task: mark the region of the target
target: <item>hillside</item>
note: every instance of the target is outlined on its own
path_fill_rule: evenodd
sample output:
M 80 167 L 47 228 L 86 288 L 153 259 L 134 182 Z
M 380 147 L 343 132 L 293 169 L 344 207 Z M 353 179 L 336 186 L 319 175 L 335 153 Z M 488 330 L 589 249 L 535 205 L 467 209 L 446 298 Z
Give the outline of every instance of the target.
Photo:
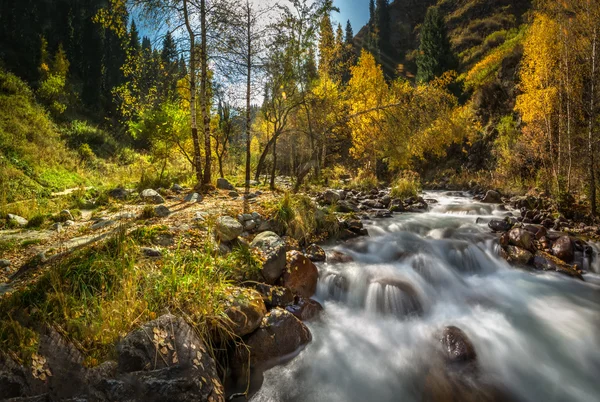
M 446 17 L 446 21 L 449 35 L 454 52 L 459 56 L 461 72 L 466 71 L 485 56 L 489 51 L 501 45 L 506 38 L 506 33 L 512 29 L 518 28 L 523 22 L 524 15 L 531 7 L 531 0 L 426 0 L 422 1 L 408 0 L 395 0 L 390 5 L 390 11 L 392 42 L 395 54 L 389 55 L 385 58 L 403 66 L 402 71 L 406 77 L 411 78 L 416 74 L 415 56 L 419 45 L 419 28 L 424 19 L 427 8 L 431 6 L 438 6 Z M 367 32 L 367 25 L 360 29 L 355 37 L 355 45 L 360 47 Z
M 65 143 L 61 138 L 61 133 L 44 108 L 36 102 L 32 90 L 21 80 L 14 75 L 0 69 L 0 170 L 1 178 L 0 199 L 4 202 L 12 202 L 49 194 L 50 192 L 87 184 L 88 182 L 79 166 L 77 153 L 67 148 Z

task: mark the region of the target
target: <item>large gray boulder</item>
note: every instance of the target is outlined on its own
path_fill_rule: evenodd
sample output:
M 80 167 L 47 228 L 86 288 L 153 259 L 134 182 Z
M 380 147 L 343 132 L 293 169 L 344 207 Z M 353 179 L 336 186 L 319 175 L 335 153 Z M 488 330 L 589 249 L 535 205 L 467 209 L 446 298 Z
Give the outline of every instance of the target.
M 218 189 L 229 190 L 235 190 L 235 188 L 227 179 L 223 178 L 218 178 L 217 181 L 216 186 Z
M 266 231 L 259 234 L 254 238 L 250 245 L 251 247 L 259 249 L 262 253 L 264 257 L 264 260 L 261 272 L 267 283 L 274 284 L 281 276 L 286 265 L 286 246 L 284 241 L 275 233 L 270 231 Z
M 323 199 L 326 204 L 333 204 L 337 202 L 341 199 L 340 193 L 334 190 L 328 189 L 330 190 L 326 190 L 323 194 Z
M 218 239 L 226 242 L 231 241 L 235 239 L 242 234 L 244 229 L 242 225 L 235 219 L 231 217 L 227 216 L 217 218 L 215 229 L 215 233 Z
M 157 204 L 161 204 L 165 202 L 164 198 L 155 190 L 151 189 L 145 189 L 140 193 L 140 197 L 141 197 L 143 201 L 150 203 Z

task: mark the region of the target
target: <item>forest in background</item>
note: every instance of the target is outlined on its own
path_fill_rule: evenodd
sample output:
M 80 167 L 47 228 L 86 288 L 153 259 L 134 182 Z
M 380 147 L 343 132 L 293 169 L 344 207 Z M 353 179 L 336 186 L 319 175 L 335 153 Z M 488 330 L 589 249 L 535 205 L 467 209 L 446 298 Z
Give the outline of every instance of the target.
M 337 11 L 332 1 L 296 0 L 279 4 L 225 1 L 66 0 L 5 2 L 0 9 L 2 77 L 0 139 L 3 202 L 46 196 L 51 191 L 87 184 L 167 187 L 175 181 L 209 189 L 219 175 L 244 183 L 269 182 L 273 189 L 277 175 L 292 176 L 297 190 L 307 184 L 334 185 L 351 176 L 358 186 L 382 182 L 411 187 L 423 183 L 468 187 L 472 182 L 517 193 L 534 187 L 555 195 L 558 202 L 571 206 L 576 199 L 588 215 L 596 211 L 598 70 L 596 44 L 599 6 L 594 2 L 579 0 L 558 2 L 509 0 L 369 1 L 370 22 L 355 35 L 351 26 L 333 26 L 330 15 Z M 140 37 L 139 25 L 153 37 Z

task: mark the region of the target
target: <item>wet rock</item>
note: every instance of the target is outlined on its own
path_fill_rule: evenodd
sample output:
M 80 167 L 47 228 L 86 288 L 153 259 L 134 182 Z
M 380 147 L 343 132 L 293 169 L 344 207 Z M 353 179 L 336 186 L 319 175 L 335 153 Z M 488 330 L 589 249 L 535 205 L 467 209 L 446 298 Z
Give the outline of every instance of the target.
M 492 230 L 496 232 L 505 232 L 510 230 L 512 226 L 510 223 L 505 220 L 492 219 L 489 223 L 488 221 L 488 227 Z
M 500 203 L 502 202 L 500 193 L 496 191 L 492 190 L 488 190 L 485 195 L 481 201 L 481 202 L 486 203 Z
M 155 204 L 161 204 L 165 202 L 164 198 L 156 191 L 152 189 L 144 189 L 140 194 L 140 196 L 143 201 Z
M 512 245 L 508 245 L 505 249 L 507 253 L 507 261 L 519 264 L 526 265 L 531 261 L 533 257 L 532 253 L 526 250 Z
M 546 271 L 553 271 L 557 272 L 573 277 L 583 280 L 582 274 L 574 268 L 558 258 L 550 254 L 540 250 L 538 250 L 534 256 L 533 263 L 535 268 Z
M 244 229 L 242 225 L 235 219 L 231 217 L 227 216 L 222 216 L 217 219 L 215 227 L 215 233 L 218 239 L 221 241 L 227 242 L 235 239 L 242 234 Z
M 267 312 L 262 295 L 256 290 L 247 288 L 231 287 L 226 290 L 227 300 L 225 313 L 231 322 L 229 324 L 232 330 L 236 335 L 241 337 L 250 333 L 257 329 L 260 325 L 263 318 Z
M 447 326 L 443 331 L 440 340 L 443 355 L 445 360 L 450 363 L 463 362 L 467 362 L 476 360 L 476 355 L 475 350 L 470 340 L 462 330 L 454 326 Z
M 21 227 L 24 227 L 28 225 L 28 220 L 20 216 L 13 214 L 8 214 L 7 217 L 8 221 L 13 225 Z
M 563 261 L 567 262 L 571 262 L 574 257 L 574 248 L 572 240 L 569 236 L 561 236 L 556 240 L 552 246 L 552 254 Z
M 286 254 L 287 260 L 287 264 L 282 276 L 283 285 L 291 290 L 295 294 L 301 297 L 309 298 L 315 293 L 318 280 L 318 269 L 311 260 L 298 251 L 291 251 Z
M 286 310 L 302 321 L 310 321 L 318 318 L 323 311 L 323 307 L 320 303 L 315 300 L 311 299 L 299 298 L 297 302 L 293 304 L 286 307 Z
M 327 262 L 333 264 L 342 263 L 346 263 L 354 261 L 354 259 L 350 256 L 342 252 L 336 250 L 332 250 L 327 253 Z
M 400 317 L 415 315 L 420 315 L 423 311 L 422 305 L 418 296 L 417 292 L 411 284 L 403 280 L 392 278 L 380 278 L 372 281 L 367 296 L 367 308 L 386 314 L 394 314 Z M 381 285 L 381 292 L 372 288 L 373 284 Z M 369 296 L 372 291 L 375 297 Z
M 308 246 L 305 250 L 305 254 L 311 261 L 316 262 L 322 262 L 326 260 L 326 254 L 324 250 L 319 246 L 313 243 Z
M 203 198 L 202 197 L 201 195 L 195 192 L 193 193 L 188 194 L 184 197 L 184 201 L 190 203 L 192 203 L 201 202 Z
M 275 308 L 264 317 L 261 323 L 260 328 L 249 337 L 247 344 L 250 350 L 250 366 L 266 368 L 280 363 L 282 359 L 291 355 L 305 345 L 310 342 L 311 338 L 310 332 L 306 326 L 290 312 L 279 308 Z
M 259 249 L 262 253 L 265 259 L 261 271 L 267 283 L 272 284 L 279 279 L 286 265 L 286 249 L 285 242 L 276 234 L 273 232 L 267 231 L 259 234 L 254 238 L 250 245 L 251 247 Z
M 168 217 L 171 213 L 171 211 L 167 207 L 163 205 L 160 205 L 156 207 L 155 206 L 154 211 L 156 216 L 159 217 Z
M 235 190 L 235 188 L 227 179 L 223 178 L 218 178 L 216 183 L 216 187 L 219 189 L 226 190 Z
M 294 303 L 294 296 L 291 290 L 287 288 L 278 286 L 273 286 L 261 283 L 255 285 L 256 290 L 260 293 L 267 308 L 272 309 L 270 308 L 280 307 L 284 308 L 290 304 Z
M 509 233 L 509 241 L 512 245 L 528 250 L 534 250 L 533 240 L 530 232 L 524 229 L 520 228 L 513 228 Z

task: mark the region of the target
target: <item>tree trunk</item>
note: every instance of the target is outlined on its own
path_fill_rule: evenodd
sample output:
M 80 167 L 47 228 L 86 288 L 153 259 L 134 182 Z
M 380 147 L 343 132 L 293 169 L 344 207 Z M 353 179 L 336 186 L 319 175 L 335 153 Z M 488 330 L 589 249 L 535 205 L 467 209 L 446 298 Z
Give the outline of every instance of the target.
M 596 216 L 596 189 L 594 165 L 594 145 L 593 147 L 594 134 L 595 102 L 595 89 L 596 67 L 596 57 L 597 35 L 597 27 L 594 27 L 592 42 L 591 64 L 590 79 L 590 105 L 588 127 L 588 159 L 590 201 L 591 211 L 590 210 L 592 216 Z
M 270 184 L 270 188 L 271 190 L 275 190 L 275 178 L 277 162 L 277 156 L 276 149 L 277 141 L 276 137 L 274 137 L 273 148 L 273 161 L 271 175 Z
M 190 41 L 189 61 L 190 73 L 190 103 L 191 125 L 191 129 L 194 148 L 194 168 L 198 185 L 202 183 L 202 177 L 201 160 L 199 140 L 197 127 L 196 110 L 196 81 L 195 72 L 196 68 L 195 63 L 195 35 L 192 29 L 188 13 L 188 0 L 183 0 L 183 9 L 186 28 L 187 29 Z
M 201 37 L 202 41 L 201 46 L 201 109 L 203 121 L 205 148 L 205 157 L 204 178 L 203 183 L 206 185 L 210 184 L 211 180 L 211 161 L 212 157 L 211 152 L 210 127 L 210 119 L 208 111 L 208 78 L 207 41 L 206 10 L 206 0 L 201 0 L 201 11 L 200 9 L 201 16 L 200 20 L 201 26 Z
M 250 104 L 251 100 L 251 70 L 252 64 L 251 60 L 252 52 L 251 33 L 250 6 L 248 0 L 246 1 L 247 21 L 247 63 L 246 67 L 247 69 L 246 73 L 247 77 L 246 86 L 246 155 L 245 178 L 245 193 L 249 194 L 250 190 L 251 164 L 251 134 L 250 130 L 251 118 Z M 256 180 L 258 180 L 259 171 L 257 166 L 257 175 Z

